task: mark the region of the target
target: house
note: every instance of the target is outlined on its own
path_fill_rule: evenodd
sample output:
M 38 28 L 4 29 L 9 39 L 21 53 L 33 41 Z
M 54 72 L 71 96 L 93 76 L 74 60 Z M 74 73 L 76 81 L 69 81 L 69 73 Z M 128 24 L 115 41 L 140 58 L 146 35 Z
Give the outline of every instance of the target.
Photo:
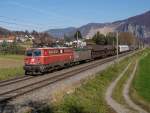
M 13 43 L 15 40 L 15 36 L 13 35 L 5 36 L 7 35 L 0 35 L 0 42 L 1 44 L 4 40 L 5 41 L 9 43 Z
M 75 40 L 73 41 L 64 43 L 66 44 L 64 45 L 71 46 L 78 47 L 82 48 L 87 45 L 85 41 L 81 40 L 77 40 L 79 41 Z
M 18 35 L 17 37 L 16 35 L 16 40 L 20 42 L 24 42 L 28 40 L 32 41 L 33 39 L 34 41 L 34 37 L 31 35 L 27 36 L 29 35 Z

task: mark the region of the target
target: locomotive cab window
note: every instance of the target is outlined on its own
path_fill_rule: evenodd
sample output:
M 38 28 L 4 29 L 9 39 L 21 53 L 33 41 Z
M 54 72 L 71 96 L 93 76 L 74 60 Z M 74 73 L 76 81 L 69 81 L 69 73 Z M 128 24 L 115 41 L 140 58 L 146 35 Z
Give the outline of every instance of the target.
M 27 50 L 26 52 L 26 56 L 32 56 L 32 50 Z
M 41 56 L 41 50 L 27 50 L 26 55 L 27 56 Z
M 41 50 L 37 50 L 39 49 L 33 51 L 33 56 L 41 56 Z

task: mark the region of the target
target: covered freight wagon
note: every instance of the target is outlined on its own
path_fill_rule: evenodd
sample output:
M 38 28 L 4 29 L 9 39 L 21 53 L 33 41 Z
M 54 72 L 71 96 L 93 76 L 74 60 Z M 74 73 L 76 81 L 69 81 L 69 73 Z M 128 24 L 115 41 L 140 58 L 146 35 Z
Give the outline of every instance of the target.
M 74 62 L 83 61 L 91 60 L 91 50 L 86 48 L 78 48 L 76 49 L 75 49 L 73 53 L 74 55 Z
M 129 46 L 127 45 L 119 45 L 119 53 L 122 53 L 130 50 Z

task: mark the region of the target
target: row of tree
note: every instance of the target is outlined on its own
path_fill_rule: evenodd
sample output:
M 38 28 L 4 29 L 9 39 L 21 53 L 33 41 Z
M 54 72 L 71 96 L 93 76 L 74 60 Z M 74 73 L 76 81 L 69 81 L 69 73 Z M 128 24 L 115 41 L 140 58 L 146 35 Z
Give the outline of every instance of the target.
M 21 46 L 17 43 L 16 42 L 10 43 L 8 43 L 8 42 L 4 40 L 0 45 L 0 54 L 24 54 L 25 52 L 25 48 Z
M 116 40 L 117 34 L 115 33 L 108 33 L 105 35 L 104 35 L 99 32 L 98 32 L 92 37 L 92 41 L 97 44 L 102 45 L 112 45 L 116 44 Z M 137 43 L 137 39 L 132 33 L 126 32 L 121 32 L 119 33 L 118 34 L 118 41 L 120 45 L 133 45 Z
M 52 46 L 52 45 L 55 41 L 55 40 L 52 36 L 45 32 L 41 33 L 35 32 L 34 31 L 31 35 L 35 38 L 31 41 L 33 41 L 33 47 L 39 47 L 48 46 Z
M 79 40 L 83 39 L 83 37 L 80 31 L 78 30 L 71 36 L 66 36 L 68 35 L 64 34 L 64 41 L 67 42 L 68 42 L 79 39 Z
M 96 44 L 101 45 L 114 45 L 116 42 L 116 37 L 114 36 L 117 36 L 113 33 L 108 33 L 106 36 L 104 35 L 99 32 L 98 32 L 92 37 L 92 41 Z
M 96 43 L 94 44 L 103 45 L 112 45 L 116 44 L 116 38 L 117 34 L 115 33 L 110 32 L 105 35 L 100 33 L 101 32 L 97 32 L 91 39 L 86 40 L 86 41 Z M 122 44 L 131 45 L 135 45 L 133 44 L 138 43 L 138 39 L 131 33 L 127 32 L 121 32 L 118 34 L 119 44 L 124 45 Z M 67 41 L 75 40 L 79 39 L 83 39 L 82 35 L 80 31 L 78 31 L 74 34 L 73 38 L 70 38 L 66 36 L 64 36 L 64 40 Z

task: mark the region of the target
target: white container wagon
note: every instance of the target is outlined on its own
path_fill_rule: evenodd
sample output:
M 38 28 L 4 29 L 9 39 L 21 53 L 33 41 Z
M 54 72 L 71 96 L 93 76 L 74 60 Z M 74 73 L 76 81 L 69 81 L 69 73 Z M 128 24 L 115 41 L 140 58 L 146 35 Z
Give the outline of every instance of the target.
M 126 52 L 130 50 L 128 45 L 119 45 L 119 53 L 121 53 Z

